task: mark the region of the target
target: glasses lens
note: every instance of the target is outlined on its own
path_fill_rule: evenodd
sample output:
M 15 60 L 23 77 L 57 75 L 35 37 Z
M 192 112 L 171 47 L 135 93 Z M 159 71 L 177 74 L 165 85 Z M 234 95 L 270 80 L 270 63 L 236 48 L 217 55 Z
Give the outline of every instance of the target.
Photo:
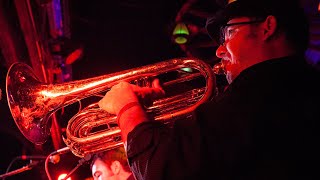
M 223 45 L 225 43 L 226 37 L 229 37 L 231 35 L 229 31 L 228 32 L 228 27 L 238 25 L 245 25 L 257 23 L 260 23 L 264 21 L 264 19 L 260 19 L 260 20 L 251 21 L 243 22 L 238 22 L 234 23 L 226 24 L 220 27 L 220 32 L 219 36 L 220 34 L 219 40 L 220 45 Z

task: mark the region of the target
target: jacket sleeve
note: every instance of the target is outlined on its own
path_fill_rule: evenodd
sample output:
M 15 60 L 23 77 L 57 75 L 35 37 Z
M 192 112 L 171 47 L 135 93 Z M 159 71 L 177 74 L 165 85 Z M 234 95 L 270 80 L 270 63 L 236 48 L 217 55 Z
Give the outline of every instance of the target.
M 195 119 L 190 117 L 177 120 L 172 124 L 164 124 L 161 122 L 154 121 L 142 123 L 136 127 L 133 131 L 129 133 L 127 143 L 127 153 L 130 166 L 134 174 L 137 179 L 150 179 L 154 180 L 161 179 L 186 179 L 194 176 L 198 178 L 200 176 L 196 173 L 200 171 L 194 167 L 200 167 L 200 158 L 197 156 L 201 155 L 200 150 L 200 136 Z M 188 161 L 184 160 L 188 159 Z

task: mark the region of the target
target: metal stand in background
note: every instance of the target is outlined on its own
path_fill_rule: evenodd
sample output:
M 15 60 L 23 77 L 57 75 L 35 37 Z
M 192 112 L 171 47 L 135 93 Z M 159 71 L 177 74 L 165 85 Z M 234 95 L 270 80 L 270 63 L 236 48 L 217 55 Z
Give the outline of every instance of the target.
M 87 162 L 91 160 L 92 155 L 90 154 L 87 155 L 78 161 L 78 165 L 77 163 L 76 167 L 75 167 L 61 180 L 67 180 L 80 166 Z
M 4 178 L 17 174 L 21 173 L 25 171 L 30 170 L 41 162 L 42 161 L 31 161 L 30 164 L 27 165 L 23 167 L 9 172 L 2 175 L 0 175 L 0 178 Z

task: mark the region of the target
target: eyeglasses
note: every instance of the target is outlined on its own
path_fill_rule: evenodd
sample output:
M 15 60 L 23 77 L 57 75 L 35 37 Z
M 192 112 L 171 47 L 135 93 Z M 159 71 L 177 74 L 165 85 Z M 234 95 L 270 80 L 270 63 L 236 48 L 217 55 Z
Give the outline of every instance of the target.
M 227 24 L 223 25 L 220 29 L 220 37 L 219 42 L 220 40 L 220 45 L 224 45 L 226 37 L 230 37 L 233 32 L 234 31 L 228 30 L 228 27 L 238 25 L 248 25 L 252 24 L 259 23 L 263 22 L 265 19 L 263 19 L 261 20 L 250 21 L 244 22 L 239 22 Z

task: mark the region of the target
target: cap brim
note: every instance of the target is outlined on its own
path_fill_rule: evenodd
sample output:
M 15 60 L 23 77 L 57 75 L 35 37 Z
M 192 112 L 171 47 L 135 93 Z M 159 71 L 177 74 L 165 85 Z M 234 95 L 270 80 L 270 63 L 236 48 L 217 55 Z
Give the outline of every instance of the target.
M 263 17 L 267 14 L 262 10 L 263 8 L 261 4 L 263 3 L 248 1 L 242 1 L 238 0 L 240 1 L 235 1 L 227 5 L 224 9 L 217 11 L 215 15 L 211 17 L 207 18 L 206 25 L 207 32 L 211 38 L 218 41 L 219 43 L 220 35 L 220 28 L 226 24 L 231 19 L 237 17 L 242 17 L 246 16 L 248 17 L 255 16 L 255 17 L 259 16 Z

